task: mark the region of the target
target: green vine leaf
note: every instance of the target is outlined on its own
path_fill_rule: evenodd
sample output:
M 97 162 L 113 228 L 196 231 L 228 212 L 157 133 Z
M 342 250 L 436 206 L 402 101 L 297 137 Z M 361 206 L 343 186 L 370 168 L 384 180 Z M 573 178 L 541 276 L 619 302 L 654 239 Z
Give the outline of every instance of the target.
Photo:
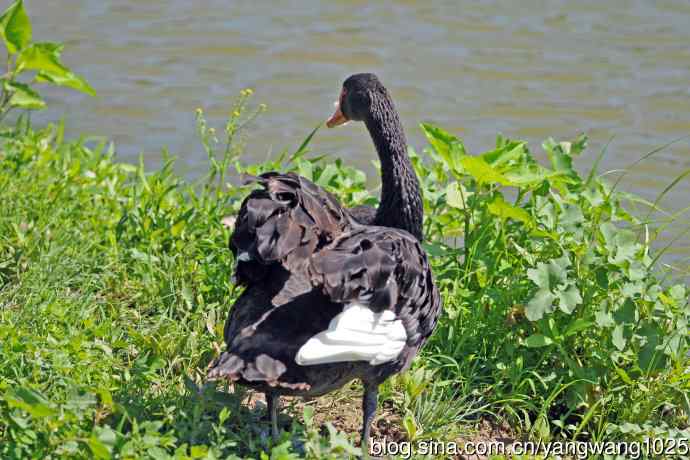
M 496 144 L 497 146 L 494 150 L 483 153 L 481 156 L 485 161 L 494 167 L 499 167 L 517 161 L 523 160 L 527 154 L 526 142 L 522 141 L 514 141 L 506 139 L 499 135 Z
M 530 227 L 534 227 L 534 222 L 529 214 L 523 209 L 512 205 L 506 202 L 502 195 L 496 195 L 494 199 L 488 204 L 487 208 L 490 213 L 498 217 L 502 220 L 505 220 L 509 218 L 523 223 Z
M 451 170 L 459 171 L 461 169 L 459 161 L 462 156 L 467 155 L 464 146 L 461 140 L 440 128 L 423 122 L 420 126 L 430 144 Z
M 19 82 L 14 81 L 12 82 L 6 82 L 5 87 L 6 89 L 11 95 L 9 102 L 10 106 L 25 109 L 41 109 L 45 108 L 46 104 L 45 102 L 37 92 L 27 85 Z
M 10 54 L 14 54 L 28 45 L 32 38 L 32 30 L 30 20 L 24 8 L 23 1 L 18 0 L 7 9 L 0 18 L 0 33 Z
M 25 70 L 33 70 L 53 73 L 56 74 L 70 72 L 67 68 L 60 63 L 60 53 L 62 48 L 58 44 L 50 43 L 35 43 L 22 50 L 17 59 L 17 68 L 19 73 Z
M 71 72 L 63 75 L 56 74 L 52 74 L 48 72 L 39 72 L 34 80 L 39 83 L 50 83 L 59 86 L 69 87 L 78 91 L 82 92 L 91 96 L 95 96 L 96 94 L 95 90 L 88 84 L 88 82 L 81 77 Z
M 514 185 L 507 177 L 490 165 L 483 158 L 467 155 L 463 155 L 460 160 L 460 163 L 465 173 L 467 173 L 480 183 L 497 183 L 506 186 Z
M 46 42 L 48 43 L 38 43 L 32 44 L 21 52 L 17 60 L 17 68 L 19 73 L 25 70 L 35 70 L 37 73 L 35 81 L 41 83 L 49 83 L 60 86 L 65 86 L 83 92 L 92 96 L 96 94 L 92 87 L 82 78 L 73 73 L 60 61 L 60 57 L 63 46 L 60 44 Z

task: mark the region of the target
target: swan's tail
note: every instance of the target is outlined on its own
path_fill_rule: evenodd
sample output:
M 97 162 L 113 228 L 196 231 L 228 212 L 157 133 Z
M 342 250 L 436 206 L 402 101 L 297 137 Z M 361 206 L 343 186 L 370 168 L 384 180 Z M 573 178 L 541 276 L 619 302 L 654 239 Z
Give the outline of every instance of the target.
M 210 364 L 208 369 L 207 376 L 209 380 L 223 380 L 253 382 L 262 382 L 273 387 L 277 386 L 288 388 L 295 390 L 308 390 L 310 386 L 305 383 L 289 383 L 280 381 L 280 376 L 286 372 L 286 366 L 280 361 L 272 358 L 265 354 L 261 354 L 251 361 L 246 361 L 236 354 L 228 352 L 224 352 Z

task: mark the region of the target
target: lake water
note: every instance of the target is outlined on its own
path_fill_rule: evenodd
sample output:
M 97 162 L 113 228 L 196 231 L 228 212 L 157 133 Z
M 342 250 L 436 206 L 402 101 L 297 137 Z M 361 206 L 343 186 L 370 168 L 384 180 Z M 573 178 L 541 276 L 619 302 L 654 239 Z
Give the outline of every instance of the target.
M 432 1 L 428 2 L 302 1 L 251 2 L 212 0 L 28 0 L 26 6 L 34 22 L 34 38 L 65 42 L 64 60 L 93 85 L 99 97 L 91 98 L 64 90 L 46 91 L 50 107 L 38 118 L 51 121 L 67 113 L 68 132 L 108 136 L 115 141 L 120 157 L 134 159 L 141 153 L 154 165 L 165 145 L 192 175 L 200 170 L 206 158 L 194 134 L 194 110 L 201 106 L 219 126 L 234 97 L 244 87 L 255 89 L 255 100 L 269 105 L 250 133 L 248 154 L 259 160 L 286 147 L 295 148 L 316 123 L 330 114 L 344 77 L 354 72 L 372 71 L 378 74 L 394 96 L 411 144 L 419 148 L 425 144 L 417 123 L 430 120 L 463 137 L 472 153 L 492 147 L 496 133 L 529 140 L 534 151 L 548 135 L 565 140 L 585 131 L 590 137 L 590 151 L 578 164 L 586 171 L 601 147 L 613 137 L 603 169 L 624 168 L 645 153 L 676 138 L 690 134 L 690 3 L 686 0 L 658 1 L 559 1 L 485 2 Z M 653 200 L 680 172 L 690 167 L 690 141 L 685 139 L 635 168 L 623 183 L 625 189 Z M 320 131 L 312 144 L 315 152 L 336 154 L 372 173 L 373 149 L 362 125 L 351 125 L 342 129 Z M 690 178 L 670 192 L 662 205 L 677 210 L 690 205 Z M 690 238 L 676 242 L 670 262 L 687 268 L 690 255 Z M 679 221 L 668 236 L 679 233 L 690 221 L 687 217 Z

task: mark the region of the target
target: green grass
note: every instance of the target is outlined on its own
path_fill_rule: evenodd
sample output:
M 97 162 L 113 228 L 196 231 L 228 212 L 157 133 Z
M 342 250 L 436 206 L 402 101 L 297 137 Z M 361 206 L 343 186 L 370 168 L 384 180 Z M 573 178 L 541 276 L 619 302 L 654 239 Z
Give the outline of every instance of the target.
M 3 128 L 0 155 L 0 458 L 340 458 L 357 453 L 350 442 L 356 435 L 318 426 L 309 407 L 277 446 L 272 446 L 261 413 L 241 403 L 244 393 L 205 383 L 205 367 L 222 347 L 222 324 L 238 291 L 230 281 L 233 262 L 223 218 L 234 214 L 248 189 L 231 185 L 241 173 L 255 174 L 272 169 L 294 170 L 336 193 L 346 205 L 377 202 L 367 187 L 364 173 L 327 158 L 308 159 L 307 143 L 262 164 L 242 165 L 242 132 L 259 111 L 246 108 L 250 92 L 242 93 L 224 130 L 216 133 L 198 113 L 199 134 L 209 159 L 208 174 L 192 184 L 175 173 L 172 159 L 155 172 L 116 160 L 113 146 L 102 141 L 63 141 L 61 125 L 35 130 L 25 123 Z M 543 146 L 551 163 L 547 166 L 537 164 L 525 143 L 499 137 L 495 147 L 480 155 L 468 155 L 461 140 L 436 127 L 423 125 L 431 146 L 421 154 L 411 153 L 424 188 L 427 243 L 446 309 L 436 332 L 410 371 L 385 383 L 381 399 L 399 414 L 406 439 L 457 439 L 469 435 L 481 419 L 509 425 L 515 435 L 529 439 L 623 440 L 689 436 L 688 287 L 659 280 L 675 276 L 661 271 L 651 248 L 655 207 L 641 220 L 628 211 L 629 196 L 612 189 L 595 171 L 583 180 L 572 167 L 587 143 L 583 136 L 568 144 L 547 140 Z

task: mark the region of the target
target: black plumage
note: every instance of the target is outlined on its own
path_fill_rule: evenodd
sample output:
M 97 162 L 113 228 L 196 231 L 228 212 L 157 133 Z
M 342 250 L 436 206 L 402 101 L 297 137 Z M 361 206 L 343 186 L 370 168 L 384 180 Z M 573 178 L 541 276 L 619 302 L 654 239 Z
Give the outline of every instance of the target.
M 419 184 L 406 151 L 406 143 L 402 127 L 388 92 L 373 74 L 356 74 L 344 82 L 339 108 L 327 124 L 333 126 L 348 120 L 364 121 L 376 146 L 382 169 L 382 194 L 379 209 L 363 206 L 344 210 L 332 195 L 296 173 L 269 173 L 250 179 L 260 185 L 243 202 L 230 243 L 237 261 L 236 278 L 246 288 L 230 311 L 225 327 L 227 350 L 211 364 L 208 377 L 228 379 L 266 393 L 272 422 L 273 435 L 277 437 L 276 410 L 279 395 L 318 396 L 331 391 L 356 378 L 362 379 L 365 387 L 364 399 L 363 446 L 367 440 L 376 405 L 378 385 L 391 375 L 407 368 L 434 329 L 442 305 L 425 253 L 421 246 L 423 209 Z M 404 327 L 406 340 L 397 357 L 375 365 L 367 361 L 332 362 L 324 364 L 300 365 L 295 361 L 298 351 L 311 338 L 328 328 L 332 319 L 351 303 L 365 306 L 375 312 L 391 311 Z

